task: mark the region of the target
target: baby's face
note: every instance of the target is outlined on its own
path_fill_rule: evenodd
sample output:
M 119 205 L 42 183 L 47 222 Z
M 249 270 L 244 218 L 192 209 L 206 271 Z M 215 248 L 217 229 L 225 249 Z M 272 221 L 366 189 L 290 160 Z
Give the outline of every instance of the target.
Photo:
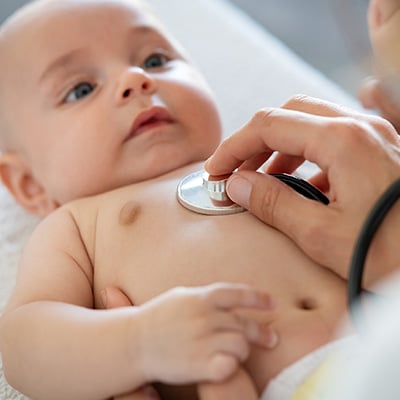
M 52 199 L 61 204 L 73 199 L 157 176 L 194 161 L 202 160 L 209 156 L 220 140 L 220 121 L 213 99 L 203 79 L 159 25 L 155 18 L 135 0 L 46 0 L 35 4 L 25 15 L 19 17 L 9 30 L 6 86 L 9 110 L 14 110 L 14 123 L 17 139 L 14 146 L 31 170 L 33 175 L 46 189 Z

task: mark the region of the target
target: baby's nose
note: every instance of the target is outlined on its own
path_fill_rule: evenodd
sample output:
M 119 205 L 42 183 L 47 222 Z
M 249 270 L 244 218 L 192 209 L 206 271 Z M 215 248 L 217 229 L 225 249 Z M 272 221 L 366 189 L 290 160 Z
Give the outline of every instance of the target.
M 156 83 L 154 79 L 145 71 L 141 68 L 137 67 L 133 67 L 123 72 L 117 91 L 117 103 L 123 103 L 127 101 L 133 97 L 141 95 L 149 95 L 153 94 L 156 89 Z

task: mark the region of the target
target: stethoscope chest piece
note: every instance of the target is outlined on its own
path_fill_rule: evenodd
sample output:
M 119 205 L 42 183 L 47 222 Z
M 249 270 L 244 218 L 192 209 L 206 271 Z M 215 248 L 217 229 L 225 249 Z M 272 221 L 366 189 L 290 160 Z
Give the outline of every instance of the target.
M 245 209 L 231 201 L 226 193 L 226 183 L 229 176 L 211 176 L 203 170 L 201 170 L 187 176 L 180 181 L 177 188 L 177 198 L 180 204 L 186 208 L 194 212 L 207 215 L 225 215 L 239 213 L 245 211 Z

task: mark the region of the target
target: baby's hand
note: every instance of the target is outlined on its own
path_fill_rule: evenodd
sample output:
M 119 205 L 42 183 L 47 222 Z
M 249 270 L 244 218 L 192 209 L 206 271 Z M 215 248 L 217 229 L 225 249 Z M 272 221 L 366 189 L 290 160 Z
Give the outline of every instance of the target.
M 142 365 L 148 382 L 159 381 L 172 384 L 192 383 L 204 380 L 217 382 L 226 379 L 236 371 L 240 363 L 248 358 L 250 351 L 250 342 L 266 348 L 273 348 L 277 342 L 277 335 L 266 324 L 260 325 L 253 320 L 236 314 L 235 309 L 244 308 L 268 311 L 273 309 L 273 303 L 269 295 L 240 284 L 224 284 L 220 283 L 202 287 L 182 288 L 174 288 L 142 305 L 142 316 L 140 328 L 141 357 L 137 361 Z

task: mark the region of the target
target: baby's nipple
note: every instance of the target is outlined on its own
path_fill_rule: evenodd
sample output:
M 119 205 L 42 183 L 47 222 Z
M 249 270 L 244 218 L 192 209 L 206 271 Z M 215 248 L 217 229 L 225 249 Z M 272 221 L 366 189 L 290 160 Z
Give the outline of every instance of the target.
M 119 224 L 123 226 L 131 225 L 136 219 L 140 211 L 140 206 L 137 202 L 133 201 L 129 201 L 125 204 L 124 204 L 120 211 L 119 216 Z

